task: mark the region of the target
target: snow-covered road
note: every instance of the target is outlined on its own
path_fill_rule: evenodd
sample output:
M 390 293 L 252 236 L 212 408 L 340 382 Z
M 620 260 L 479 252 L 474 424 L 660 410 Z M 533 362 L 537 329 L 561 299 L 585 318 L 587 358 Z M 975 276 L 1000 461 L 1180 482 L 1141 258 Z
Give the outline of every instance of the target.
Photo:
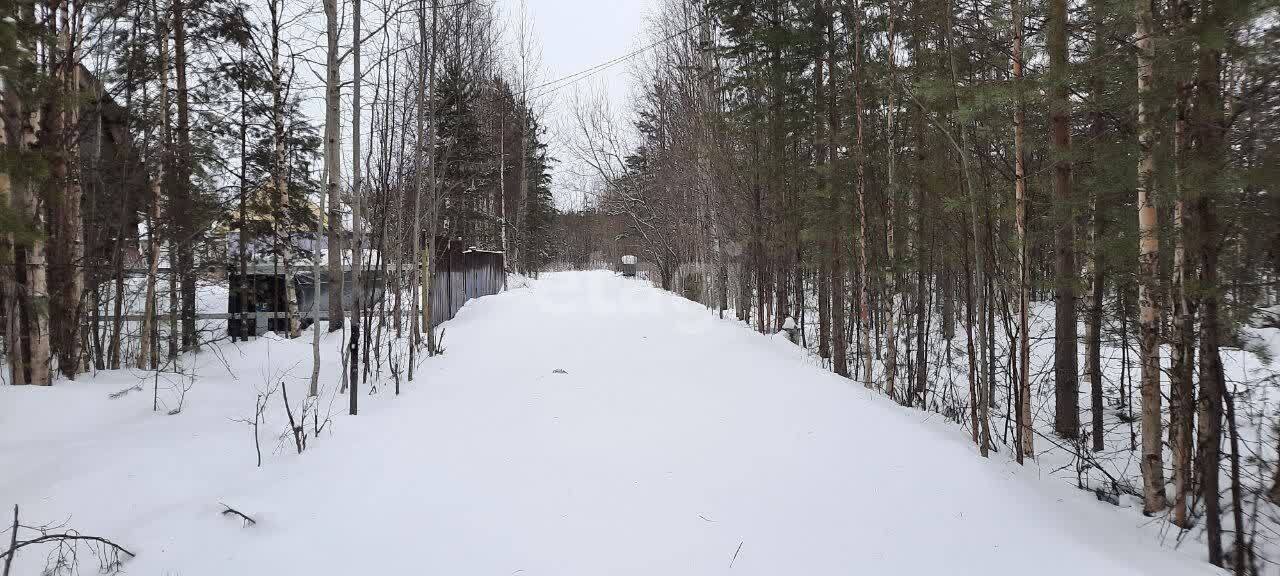
M 978 458 L 964 432 L 933 414 L 900 408 L 880 395 L 817 368 L 799 349 L 778 338 L 763 336 L 677 296 L 605 272 L 557 273 L 470 304 L 445 328 L 445 356 L 428 359 L 398 399 L 385 381 L 354 418 L 344 414 L 345 399 L 333 401 L 333 425 L 300 457 L 276 438 L 283 429 L 280 410 L 263 427 L 264 467 L 255 469 L 250 428 L 232 420 L 251 416 L 257 391 L 292 367 L 285 380 L 310 374 L 310 338 L 222 346 L 223 361 L 206 352 L 181 415 L 152 414 L 150 388 L 112 400 L 106 394 L 130 385 L 146 373 L 103 374 L 90 383 L 63 383 L 48 390 L 0 388 L 0 507 L 21 504 L 28 522 L 70 519 L 74 528 L 129 544 L 139 555 L 125 566 L 130 574 L 700 575 L 705 574 L 1216 574 L 1195 556 L 1158 547 L 1155 528 L 1132 510 L 1116 508 L 997 456 Z M 338 371 L 338 334 L 323 340 L 328 391 Z M 259 520 L 250 528 L 219 514 L 223 501 Z M 39 571 L 43 555 L 20 555 L 18 567 Z M 289 387 L 295 405 L 306 384 Z

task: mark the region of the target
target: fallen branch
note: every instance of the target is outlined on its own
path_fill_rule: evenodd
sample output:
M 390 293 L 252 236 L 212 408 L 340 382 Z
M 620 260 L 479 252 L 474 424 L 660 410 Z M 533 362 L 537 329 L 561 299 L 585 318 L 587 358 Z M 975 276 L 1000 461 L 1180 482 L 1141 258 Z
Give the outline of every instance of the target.
M 243 521 L 245 526 L 254 525 L 256 524 L 256 520 L 249 516 L 221 502 L 219 502 L 224 508 L 221 514 L 226 515 L 232 515 L 239 516 Z
M 134 391 L 140 391 L 142 388 L 141 384 L 138 384 L 131 387 L 120 390 L 116 392 L 111 393 L 108 395 L 110 399 L 117 399 L 126 395 Z
M 73 574 L 77 572 L 78 563 L 77 554 L 79 544 L 85 542 L 89 544 L 90 552 L 100 561 L 99 571 L 103 574 L 114 574 L 118 572 L 123 563 L 119 558 L 122 553 L 131 558 L 136 556 L 135 553 L 104 537 L 83 535 L 73 529 L 69 529 L 58 533 L 50 533 L 51 529 L 60 528 L 64 525 L 27 526 L 20 523 L 18 514 L 19 508 L 15 504 L 9 549 L 0 553 L 4 560 L 3 576 L 9 576 L 13 560 L 18 550 L 30 546 L 49 543 L 57 544 L 55 550 L 49 554 L 49 560 L 42 574 Z M 18 540 L 18 531 L 21 527 L 41 533 L 38 537 L 27 540 Z
M 30 545 L 38 544 L 47 542 L 70 541 L 90 541 L 100 543 L 110 547 L 131 557 L 135 557 L 135 554 L 122 546 L 102 537 L 81 535 L 69 532 L 64 533 L 43 535 L 33 539 L 20 542 L 1 555 L 12 557 L 17 550 Z

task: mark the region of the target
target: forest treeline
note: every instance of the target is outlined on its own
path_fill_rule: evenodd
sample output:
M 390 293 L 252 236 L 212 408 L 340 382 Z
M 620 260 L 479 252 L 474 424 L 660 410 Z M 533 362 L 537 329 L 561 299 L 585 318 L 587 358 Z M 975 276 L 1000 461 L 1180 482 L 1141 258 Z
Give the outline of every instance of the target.
M 512 271 L 537 270 L 552 257 L 553 206 L 545 130 L 528 92 L 538 64 L 530 27 L 522 17 L 512 48 L 494 5 L 483 2 L 325 0 L 314 6 L 279 0 L 0 0 L 0 73 L 3 155 L 0 159 L 0 306 L 8 384 L 43 384 L 98 369 L 170 369 L 174 358 L 213 339 L 253 337 L 243 320 L 238 331 L 204 331 L 199 320 L 198 284 L 229 282 L 230 301 L 205 303 L 216 312 L 252 314 L 256 302 L 283 317 L 278 333 L 297 338 L 307 319 L 325 312 L 298 309 L 299 290 L 280 289 L 280 307 L 256 293 L 255 270 L 268 269 L 289 287 L 304 270 L 346 290 L 348 301 L 332 297 L 326 305 L 330 332 L 348 327 L 351 379 L 388 334 L 411 336 L 410 348 L 435 353 L 429 299 L 407 296 L 428 293 L 438 253 L 448 247 L 502 251 Z M 361 294 L 376 283 L 386 298 Z
M 801 335 L 832 371 L 882 391 L 901 404 L 945 412 L 968 428 L 980 453 L 1007 448 L 1019 462 L 1053 446 L 1066 447 L 1085 468 L 1102 458 L 1113 412 L 1138 420 L 1140 438 L 1123 438 L 1141 465 L 1140 487 L 1112 478 L 1110 491 L 1132 491 L 1145 510 L 1203 538 L 1211 562 L 1245 574 L 1273 561 L 1258 551 L 1260 503 L 1275 477 L 1275 413 L 1245 450 L 1236 432 L 1264 425 L 1236 413 L 1238 402 L 1253 403 L 1271 382 L 1225 382 L 1222 349 L 1249 347 L 1248 330 L 1276 322 L 1277 269 L 1280 264 L 1280 85 L 1280 10 L 1265 0 L 1041 0 L 668 0 L 652 26 L 656 46 L 637 67 L 636 142 L 612 135 L 625 132 L 604 100 L 578 99 L 572 155 L 596 172 L 585 208 L 567 215 L 565 257 L 585 264 L 593 247 L 648 260 L 654 281 L 772 333 L 792 320 L 817 328 Z M 1052 365 L 1036 364 L 1034 311 L 1051 314 Z M 968 394 L 959 402 L 942 391 L 943 374 L 957 366 L 967 373 Z M 1103 347 L 1125 350 L 1125 372 L 1104 371 Z M 1007 425 L 1002 439 L 991 423 L 1002 411 Z M 1139 376 L 1126 384 L 1130 353 Z M 1125 406 L 1136 387 L 1140 400 Z

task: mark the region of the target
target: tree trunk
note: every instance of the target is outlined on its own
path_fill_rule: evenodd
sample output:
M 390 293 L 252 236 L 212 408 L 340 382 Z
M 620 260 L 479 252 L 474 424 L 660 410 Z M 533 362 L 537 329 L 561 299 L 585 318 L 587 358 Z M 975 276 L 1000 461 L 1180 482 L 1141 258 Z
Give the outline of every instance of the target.
M 818 311 L 819 329 L 819 357 L 825 360 L 831 358 L 830 345 L 831 338 L 830 309 L 830 254 L 828 232 L 824 230 L 823 235 L 818 241 L 818 250 L 816 250 Z
M 1092 193 L 1090 201 L 1090 211 L 1092 215 L 1090 226 L 1090 243 L 1091 255 L 1088 262 L 1088 276 L 1090 280 L 1090 299 L 1085 328 L 1086 360 L 1085 370 L 1090 384 L 1092 428 L 1091 435 L 1093 452 L 1103 451 L 1105 438 L 1104 419 L 1103 376 L 1101 372 L 1101 336 L 1105 287 L 1105 270 L 1100 242 L 1101 215 L 1098 211 L 1096 193 Z
M 978 328 L 977 343 L 978 349 L 976 357 L 972 348 L 974 338 L 970 334 L 971 398 L 974 414 L 974 434 L 981 456 L 987 457 L 990 444 L 990 436 L 988 412 L 990 398 L 987 377 L 988 355 L 985 286 L 986 269 L 985 256 L 984 227 L 980 225 L 979 212 L 988 208 L 979 191 L 968 157 L 969 149 L 967 131 L 962 123 L 958 126 L 959 142 L 952 142 L 959 157 L 968 195 L 969 215 L 973 241 L 974 266 L 969 297 L 975 301 L 971 312 L 970 327 L 976 321 Z M 948 1 L 946 28 L 946 43 L 953 93 L 958 92 L 958 75 L 953 37 L 954 17 L 952 13 L 953 5 Z M 959 110 L 959 100 L 956 94 L 955 107 Z
M 172 226 L 174 206 L 172 199 L 166 209 L 166 219 L 170 221 L 170 232 L 168 240 L 168 251 L 170 267 L 167 275 L 168 291 L 168 308 L 167 319 L 168 323 L 167 342 L 167 359 L 176 361 L 179 351 L 179 314 L 180 310 L 179 303 L 178 272 L 172 264 L 178 260 L 178 249 L 172 237 L 176 226 Z
M 1203 44 L 1199 47 L 1196 83 L 1195 123 L 1198 161 L 1202 169 L 1195 217 L 1200 265 L 1199 291 L 1201 295 L 1200 348 L 1197 432 L 1200 496 L 1204 503 L 1204 521 L 1209 560 L 1213 565 L 1224 566 L 1219 484 L 1222 401 L 1225 384 L 1219 348 L 1221 333 L 1220 302 L 1221 296 L 1218 275 L 1218 261 L 1221 248 L 1216 210 L 1216 195 L 1221 192 L 1223 163 L 1226 159 L 1225 144 L 1225 124 L 1220 89 L 1220 49 Z M 1200 0 L 1203 30 L 1220 33 L 1225 28 L 1216 1 Z
M 154 173 L 148 183 L 150 194 L 147 219 L 148 235 L 148 265 L 144 301 L 144 311 L 140 329 L 140 339 L 138 360 L 136 365 L 138 369 L 146 369 L 159 361 L 153 353 L 153 334 L 155 323 L 157 299 L 155 286 L 159 262 L 159 244 L 155 227 L 158 223 L 159 217 L 158 211 L 162 176 Z
M 249 322 L 253 308 L 250 303 L 251 296 L 248 272 L 248 247 L 250 240 L 247 200 L 248 192 L 248 126 L 247 79 L 243 70 L 237 81 L 240 103 L 238 132 L 240 165 L 239 169 L 238 208 L 239 232 L 237 246 L 237 261 L 239 265 L 239 280 L 236 286 L 232 287 L 238 294 L 238 302 L 239 334 L 231 334 L 233 343 L 237 338 L 247 343 L 250 335 Z M 321 285 L 317 268 L 314 283 L 317 294 Z M 240 47 L 240 59 L 242 64 L 246 62 L 244 48 Z M 313 262 L 319 263 L 319 251 L 313 255 Z M 313 320 L 318 326 L 318 315 L 313 313 Z M 316 222 L 321 222 L 324 218 L 318 214 Z M 316 229 L 316 239 L 318 243 L 320 231 Z
M 831 224 L 829 244 L 831 263 L 831 276 L 830 281 L 832 326 L 833 370 L 842 377 L 850 377 L 847 350 L 846 320 L 847 316 L 846 289 L 844 282 L 844 265 L 842 245 L 843 231 L 842 220 L 839 216 L 841 204 L 837 186 L 838 148 L 834 137 L 840 130 L 840 118 L 838 104 L 838 84 L 836 80 L 836 41 L 834 23 L 830 7 L 823 7 L 820 0 L 819 4 L 826 30 L 827 61 L 828 69 L 827 81 L 828 87 L 826 140 L 827 162 L 830 174 L 828 187 L 831 195 L 830 210 L 826 217 Z
M 1030 398 L 1031 394 L 1029 371 L 1030 364 L 1028 307 L 1029 303 L 1027 248 L 1027 197 L 1024 155 L 1025 108 L 1022 84 L 1024 71 L 1023 53 L 1024 33 L 1024 18 L 1022 10 L 1022 0 L 1013 0 L 1013 18 L 1014 36 L 1012 50 L 1012 65 L 1016 96 L 1014 124 L 1015 190 L 1018 263 L 1018 357 L 1019 361 L 1017 403 L 1018 446 L 1016 453 L 1019 463 L 1024 458 L 1034 458 L 1034 433 Z
M 174 32 L 177 109 L 177 149 L 178 153 L 177 182 L 174 188 L 177 198 L 178 210 L 175 214 L 179 234 L 175 241 L 177 252 L 177 270 L 180 276 L 182 346 L 184 350 L 199 348 L 195 317 L 196 277 L 198 273 L 194 259 L 194 247 L 200 234 L 191 193 L 192 151 L 190 136 L 190 112 L 187 73 L 188 62 L 186 46 L 185 0 L 177 0 L 174 4 Z
M 429 297 L 433 280 L 434 270 L 436 266 L 435 239 L 437 232 L 441 199 L 438 188 L 435 155 L 436 144 L 438 136 L 437 132 L 435 107 L 433 103 L 435 70 L 437 58 L 437 47 L 435 42 L 438 21 L 438 4 L 436 0 L 431 0 L 431 49 L 428 61 L 427 74 L 427 128 L 428 190 L 429 208 L 426 244 L 423 253 L 423 276 L 421 284 L 423 292 L 423 330 L 426 335 L 427 353 L 432 356 L 437 352 L 434 331 L 430 324 L 432 304 Z M 526 153 L 522 146 L 522 156 Z
M 1214 565 L 1223 566 L 1222 534 L 1219 479 L 1221 431 L 1221 401 L 1224 387 L 1222 366 L 1219 351 L 1219 309 L 1218 295 L 1206 289 L 1201 305 L 1203 312 L 1200 324 L 1200 344 L 1198 416 L 1198 454 L 1200 495 L 1204 505 L 1204 521 L 1209 560 Z M 1201 269 L 1201 282 L 1207 287 L 1217 285 L 1217 249 L 1211 234 L 1215 232 L 1211 202 L 1202 197 L 1199 202 L 1198 219 L 1202 236 L 1200 249 Z
M 133 187 L 125 187 L 121 204 L 115 212 L 117 220 L 114 227 L 116 238 L 113 248 L 114 253 L 111 259 L 114 270 L 115 291 L 111 339 L 109 347 L 110 367 L 114 370 L 120 370 L 123 361 L 125 297 L 126 289 L 125 277 L 126 255 L 126 230 L 135 226 L 133 218 L 136 214 L 130 202 L 130 193 Z M 129 66 L 125 76 L 126 85 L 124 109 L 127 115 L 134 114 L 133 98 L 135 82 L 135 67 Z M 101 140 L 104 136 L 103 118 L 99 113 L 97 125 L 99 139 L 96 148 L 95 161 L 102 162 L 103 148 Z M 129 34 L 130 47 L 125 50 L 124 58 L 131 60 L 135 56 L 134 49 L 139 27 L 135 25 Z M 131 166 L 126 163 L 118 163 L 116 170 L 117 177 L 123 182 L 127 180 Z M 135 12 L 135 19 L 141 21 L 144 5 L 140 2 Z
M 425 266 L 418 266 L 423 258 L 424 242 L 421 219 L 424 175 L 425 146 L 428 73 L 424 66 L 419 66 L 416 100 L 416 128 L 414 151 L 413 183 L 414 189 L 411 248 L 412 260 L 409 287 L 410 310 L 411 308 L 409 359 L 407 376 L 409 381 L 413 381 L 414 353 L 424 332 L 423 327 L 429 328 L 429 313 L 424 311 L 428 300 L 420 289 L 425 275 Z M 419 0 L 418 10 L 419 62 L 426 61 L 428 48 L 434 52 L 434 21 L 432 35 L 428 37 L 425 0 Z M 427 244 L 435 239 L 425 239 Z M 420 313 L 423 319 L 419 323 Z
M 497 122 L 498 158 L 498 169 L 497 178 L 499 187 L 498 192 L 498 210 L 500 249 L 505 255 L 510 253 L 508 242 L 506 196 L 506 189 L 505 185 L 507 177 L 505 142 L 507 133 L 505 113 L 507 109 L 505 102 L 500 105 L 500 117 Z M 514 262 L 504 262 L 508 271 L 515 271 Z
M 829 106 L 826 94 L 824 57 L 826 50 L 826 14 L 822 0 L 814 3 L 813 23 L 815 28 L 813 88 L 814 92 L 814 145 L 815 184 L 819 198 L 826 194 L 833 213 L 835 204 L 828 176 L 828 145 L 830 141 L 827 136 L 829 118 L 824 114 Z M 819 310 L 819 356 L 824 359 L 832 358 L 833 343 L 839 336 L 838 329 L 831 324 L 835 314 L 832 308 L 833 301 L 835 264 L 834 259 L 835 227 L 831 219 L 832 214 L 822 214 L 821 219 L 818 256 Z
M 528 169 L 528 136 L 527 121 L 520 131 L 520 144 L 519 167 L 520 173 L 518 193 L 517 218 L 518 225 L 523 225 L 527 213 L 528 181 L 529 176 Z M 527 235 L 523 233 L 522 227 L 518 240 L 512 254 L 512 259 L 521 271 L 525 269 L 519 259 L 523 256 L 520 245 L 527 241 Z M 524 100 L 523 88 L 520 107 L 522 121 L 526 120 L 528 112 Z
M 855 38 L 853 48 L 855 52 L 854 91 L 855 141 L 856 168 L 857 226 L 859 231 L 858 246 L 859 255 L 858 290 L 859 337 L 861 341 L 859 347 L 862 357 L 862 379 L 865 388 L 879 387 L 873 381 L 873 358 L 870 336 L 871 332 L 870 307 L 868 296 L 868 221 L 865 197 L 865 155 L 863 125 L 862 71 L 862 8 L 860 4 L 854 9 L 854 30 Z
M 308 396 L 318 399 L 320 367 L 321 363 L 320 342 L 321 337 L 320 322 L 321 269 L 319 255 L 315 253 L 312 258 L 313 290 L 313 296 L 311 312 L 312 320 L 312 333 L 313 339 L 312 348 L 313 364 L 309 382 Z M 315 227 L 315 237 L 317 241 L 321 237 L 323 216 L 326 208 L 326 191 L 321 190 L 319 194 L 318 210 Z
M 1250 573 L 1248 568 L 1252 563 L 1251 541 L 1247 539 L 1243 515 L 1243 507 L 1240 474 L 1240 456 L 1239 435 L 1234 405 L 1234 392 L 1229 392 L 1223 387 L 1223 401 L 1228 428 L 1230 448 L 1230 486 L 1233 526 L 1233 540 L 1232 561 L 1234 574 L 1238 576 L 1246 576 Z
M 1092 451 L 1101 452 L 1105 445 L 1103 384 L 1101 370 L 1101 338 L 1105 281 L 1105 263 L 1103 259 L 1102 239 L 1103 215 L 1100 209 L 1100 186 L 1096 183 L 1088 192 L 1088 219 L 1086 273 L 1089 283 L 1089 300 L 1085 313 L 1085 345 L 1086 349 L 1085 374 L 1090 386 L 1091 408 L 1091 429 Z M 1104 161 L 1098 151 L 1105 132 L 1104 119 L 1100 103 L 1104 96 L 1104 87 L 1101 74 L 1105 55 L 1105 33 L 1103 27 L 1104 7 L 1096 0 L 1091 0 L 1089 7 L 1089 24 L 1094 29 L 1090 45 L 1088 79 L 1090 119 L 1089 135 L 1090 167 L 1096 181 L 1103 172 L 1100 166 Z
M 14 235 L 12 243 L 13 279 L 7 284 L 10 288 L 5 311 L 9 365 L 12 384 L 50 385 L 50 357 L 46 279 L 45 243 L 43 234 Z M 16 91 L 0 86 L 3 91 L 3 120 L 4 140 L 14 143 L 15 153 L 20 157 L 31 150 L 35 142 L 34 110 L 24 106 Z M 44 230 L 43 213 L 38 207 L 34 186 L 27 177 L 6 177 L 10 205 L 14 213 L 33 230 Z M 30 19 L 30 13 L 25 13 L 22 17 Z M 33 51 L 32 45 L 23 47 Z
M 1173 268 L 1170 289 L 1173 317 L 1170 327 L 1170 419 L 1169 442 L 1172 454 L 1174 495 L 1173 500 L 1173 523 L 1183 528 L 1190 528 L 1188 497 L 1192 487 L 1193 434 L 1195 415 L 1195 392 L 1193 379 L 1194 355 L 1194 329 L 1195 303 L 1188 290 L 1187 283 L 1194 271 L 1187 249 L 1188 239 L 1188 190 L 1183 184 L 1184 174 L 1183 165 L 1186 154 L 1187 106 L 1188 83 L 1180 78 L 1176 83 L 1175 97 L 1174 172 L 1175 199 L 1173 218 L 1173 239 L 1174 243 Z M 1189 3 L 1174 0 L 1171 13 L 1177 27 L 1182 28 L 1187 23 L 1185 12 L 1189 10 Z M 1189 62 L 1184 49 L 1178 49 L 1176 58 L 1179 68 Z
M 362 270 L 364 234 L 362 224 L 363 209 L 361 159 L 361 33 L 361 0 L 353 0 L 353 36 L 352 143 L 353 170 L 352 175 L 352 285 L 353 300 L 351 312 L 352 316 L 351 331 L 348 351 L 349 371 L 349 415 L 356 415 L 358 411 L 358 378 L 360 351 L 362 291 Z
M 56 5 L 56 12 L 47 20 L 54 43 L 48 46 L 54 80 L 51 92 L 41 115 L 44 128 L 40 133 L 38 145 L 50 155 L 45 203 L 50 218 L 46 233 L 59 240 L 47 247 L 48 267 L 50 337 L 59 372 L 72 380 L 79 371 L 81 358 L 80 317 L 81 298 L 84 286 L 83 269 L 84 238 L 81 211 L 82 190 L 79 181 L 79 99 L 78 64 L 73 43 L 73 17 L 66 1 Z
M 114 247 L 115 253 L 112 258 L 114 285 L 114 291 L 112 318 L 111 335 L 108 346 L 108 366 L 113 370 L 119 370 L 121 365 L 124 313 L 125 288 L 124 273 L 124 229 L 122 225 L 117 231 L 117 241 Z M 120 213 L 121 223 L 129 216 Z M 129 204 L 126 199 L 124 205 Z
M 917 226 L 918 244 L 917 257 L 915 314 L 916 318 L 916 355 L 915 360 L 916 370 L 912 393 L 906 399 L 905 405 L 912 406 L 918 397 L 920 409 L 928 409 L 925 404 L 928 376 L 927 353 L 928 339 L 927 319 L 929 311 L 926 278 L 923 256 L 924 245 L 923 232 L 923 226 Z M 923 188 L 919 191 L 923 194 Z
M 292 232 L 293 222 L 289 214 L 289 192 L 287 154 L 286 148 L 285 101 L 286 87 L 280 51 L 280 41 L 282 10 L 283 5 L 273 1 L 268 4 L 271 11 L 271 50 L 273 149 L 273 207 L 277 246 L 284 275 L 286 328 L 289 339 L 300 337 L 297 295 L 294 285 Z
M 968 362 L 966 362 L 969 388 L 969 407 L 971 439 L 976 446 L 980 446 L 980 450 L 985 450 L 985 446 L 980 442 L 980 427 L 978 417 L 978 406 L 980 399 L 975 374 L 981 374 L 981 369 L 975 361 L 978 357 L 974 343 L 973 327 L 974 323 L 974 296 L 969 250 L 967 244 L 964 249 L 966 266 L 964 278 L 964 320 Z
M 338 57 L 338 27 L 337 0 L 323 0 L 326 28 L 325 128 L 324 159 L 327 177 L 326 185 L 328 198 L 327 231 L 328 329 L 331 333 L 344 327 L 343 294 L 345 277 L 342 264 L 342 208 L 340 191 L 341 169 L 341 158 L 339 149 L 341 104 L 340 99 L 340 77 Z
M 173 188 L 178 177 L 177 167 L 174 162 L 173 133 L 169 127 L 169 30 L 172 23 L 174 5 L 171 0 L 164 16 L 160 18 L 160 78 L 160 183 L 169 193 L 169 204 L 165 206 L 165 219 L 169 221 L 165 231 L 169 238 L 169 313 L 168 358 L 178 356 L 178 306 L 174 304 L 177 297 L 177 285 L 175 281 L 173 239 L 175 229 Z M 160 261 L 160 238 L 155 235 L 161 229 L 159 202 L 155 202 L 156 206 L 151 208 L 156 216 L 148 233 L 154 238 L 151 257 L 158 272 Z M 160 369 L 160 343 L 156 342 L 151 352 L 151 369 Z M 152 287 L 152 315 L 159 314 L 159 295 Z M 152 320 L 157 324 L 154 332 L 154 339 L 160 340 L 159 318 Z M 154 189 L 155 198 L 160 198 L 160 189 Z M 157 276 L 150 276 L 154 281 Z
M 151 7 L 160 42 L 157 75 L 159 79 L 160 139 L 159 170 L 152 174 L 149 183 L 150 197 L 147 219 L 148 251 L 148 270 L 145 293 L 144 312 L 140 333 L 140 347 L 137 367 L 141 369 L 158 368 L 159 362 L 158 323 L 157 317 L 158 299 L 156 287 L 160 252 L 160 203 L 162 187 L 172 180 L 170 153 L 171 135 L 169 131 L 168 98 L 168 17 L 161 15 L 156 0 L 152 0 Z
M 897 104 L 894 97 L 897 91 L 889 91 L 886 100 L 887 161 L 886 206 L 885 218 L 886 228 L 886 237 L 885 241 L 887 258 L 882 271 L 884 292 L 882 298 L 884 303 L 886 352 L 885 359 L 885 392 L 892 399 L 896 399 L 895 385 L 897 369 L 897 339 L 895 319 L 897 313 L 898 293 L 896 286 L 896 274 L 897 268 L 895 233 L 895 219 L 897 188 L 895 177 L 895 113 Z M 887 32 L 889 73 L 892 79 L 896 79 L 895 53 L 894 40 L 895 4 L 891 2 L 888 17 Z
M 13 235 L 8 232 L 0 232 L 0 274 L 0 320 L 4 321 L 0 329 L 0 338 L 3 342 L 5 353 L 5 362 L 10 370 L 9 384 L 25 383 L 25 370 L 23 366 L 20 341 L 20 329 L 18 323 L 17 293 L 18 287 Z M 10 119 L 5 103 L 8 94 L 0 93 L 0 149 L 10 150 Z M 0 210 L 11 209 L 11 178 L 4 166 L 0 164 Z
M 1143 477 L 1144 513 L 1151 515 L 1163 510 L 1167 506 L 1164 490 L 1160 376 L 1159 326 L 1161 318 L 1158 290 L 1159 241 L 1158 216 L 1154 201 L 1155 192 L 1152 188 L 1155 180 L 1154 121 L 1150 103 L 1154 69 L 1154 27 L 1150 1 L 1136 0 L 1135 7 L 1138 83 L 1138 138 L 1140 150 L 1137 173 L 1138 231 L 1139 235 L 1138 286 L 1140 338 L 1139 344 L 1140 368 L 1142 448 L 1141 468 Z
M 48 268 L 45 254 L 46 250 L 44 211 L 39 209 L 38 192 L 31 178 L 10 178 L 11 204 L 15 213 L 32 230 L 40 233 L 14 237 L 14 301 L 11 305 L 10 329 L 19 336 L 10 345 L 17 350 L 17 360 L 12 365 L 13 384 L 51 385 L 51 356 L 49 322 Z M 35 105 L 28 106 L 19 98 L 16 90 L 5 88 L 4 100 L 6 139 L 16 143 L 16 152 L 23 156 L 35 148 L 37 141 L 36 130 L 39 114 Z M 25 9 L 19 16 L 29 22 L 34 20 L 33 14 Z M 34 42 L 24 42 L 24 48 L 33 55 L 35 50 Z
M 1070 112 L 1067 39 L 1068 15 L 1066 0 L 1051 0 L 1047 25 L 1047 47 L 1049 62 L 1051 139 L 1054 173 L 1054 194 L 1059 212 L 1064 215 L 1059 221 L 1056 234 L 1055 284 L 1055 432 L 1063 438 L 1075 439 L 1079 432 L 1079 395 L 1076 316 L 1075 303 L 1077 276 L 1074 249 L 1074 212 L 1072 208 L 1071 175 L 1072 170 L 1069 120 Z
M 942 264 L 942 269 L 937 280 L 942 300 L 941 305 L 943 339 L 949 342 L 955 337 L 955 322 L 956 318 L 955 305 L 954 273 L 950 263 L 944 258 Z

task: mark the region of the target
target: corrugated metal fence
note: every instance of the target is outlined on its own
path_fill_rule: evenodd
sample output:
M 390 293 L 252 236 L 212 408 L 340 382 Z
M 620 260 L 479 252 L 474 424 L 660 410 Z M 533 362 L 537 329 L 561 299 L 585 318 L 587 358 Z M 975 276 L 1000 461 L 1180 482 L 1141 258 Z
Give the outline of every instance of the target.
M 437 261 L 430 294 L 431 310 L 431 325 L 435 326 L 454 317 L 469 299 L 498 293 L 505 289 L 504 253 L 499 252 L 476 250 L 458 250 L 451 246 Z

